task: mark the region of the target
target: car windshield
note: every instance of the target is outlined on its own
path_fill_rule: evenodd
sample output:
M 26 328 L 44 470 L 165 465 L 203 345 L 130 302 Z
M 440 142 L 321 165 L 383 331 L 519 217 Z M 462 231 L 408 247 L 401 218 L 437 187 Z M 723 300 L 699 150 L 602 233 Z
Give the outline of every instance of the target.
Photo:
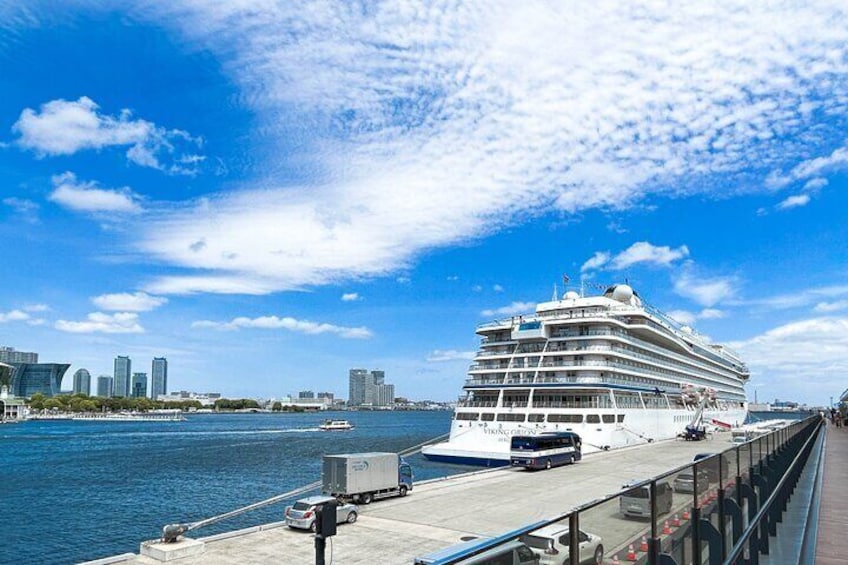
M 551 545 L 551 539 L 546 537 L 530 535 L 524 535 L 520 537 L 520 541 L 533 548 L 538 549 L 548 549 Z
M 690 472 L 682 472 L 678 475 L 677 479 L 688 480 L 690 481 L 693 480 L 693 474 Z
M 309 510 L 311 506 L 310 504 L 299 501 L 294 504 L 293 509 L 295 510 L 302 511 Z

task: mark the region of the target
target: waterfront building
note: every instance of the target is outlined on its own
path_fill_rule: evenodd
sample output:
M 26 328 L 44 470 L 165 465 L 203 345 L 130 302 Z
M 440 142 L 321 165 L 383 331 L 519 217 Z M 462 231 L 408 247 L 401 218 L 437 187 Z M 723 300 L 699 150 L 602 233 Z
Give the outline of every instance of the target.
M 155 400 L 158 396 L 167 394 L 167 380 L 168 366 L 167 359 L 163 357 L 164 358 L 154 358 L 152 362 L 151 379 L 151 398 Z
M 394 385 L 385 384 L 385 372 L 380 370 L 369 371 L 365 369 L 351 369 L 349 372 L 349 397 L 348 404 L 351 406 L 389 406 L 393 404 Z
M 113 396 L 120 397 L 130 397 L 131 385 L 130 379 L 131 375 L 131 359 L 127 356 L 119 356 L 115 358 L 114 367 Z
M 317 394 L 317 398 L 320 399 L 328 399 L 332 402 L 334 399 L 334 393 L 328 392 L 320 392 L 318 393 Z
M 10 395 L 8 386 L 4 384 L 0 386 L 0 422 L 13 421 L 19 421 L 24 419 L 26 415 L 26 408 L 24 400 Z
M 0 363 L 23 363 L 34 364 L 38 363 L 38 353 L 18 351 L 11 347 L 4 346 L 0 346 Z
M 333 400 L 325 397 L 319 398 L 309 397 L 305 398 L 301 397 L 294 398 L 293 396 L 285 396 L 278 400 L 281 403 L 282 407 L 298 408 L 306 410 L 326 410 L 333 406 Z M 271 399 L 268 405 L 273 405 L 276 399 Z
M 148 378 L 146 373 L 133 373 L 131 383 L 131 396 L 134 398 L 139 398 L 147 396 L 147 382 Z
M 8 378 L 9 393 L 14 396 L 28 398 L 36 393 L 40 393 L 47 397 L 57 396 L 61 391 L 61 383 L 65 373 L 71 365 L 67 364 L 46 363 L 8 363 L 7 366 L 13 367 Z
M 105 398 L 111 397 L 113 394 L 113 377 L 106 375 L 100 375 L 97 380 L 97 396 Z
M 90 395 L 91 387 L 91 376 L 88 370 L 81 368 L 76 371 L 73 377 L 73 394 L 81 394 Z
M 221 393 L 214 392 L 200 393 L 189 391 L 177 391 L 167 394 L 161 394 L 155 397 L 154 400 L 168 402 L 178 402 L 190 400 L 197 401 L 203 406 L 213 406 L 215 402 L 222 397 Z

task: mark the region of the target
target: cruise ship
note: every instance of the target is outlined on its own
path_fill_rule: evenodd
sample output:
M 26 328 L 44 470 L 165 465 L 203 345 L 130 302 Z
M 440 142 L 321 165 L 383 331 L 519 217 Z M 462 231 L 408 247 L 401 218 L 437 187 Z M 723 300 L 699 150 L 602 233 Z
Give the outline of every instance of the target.
M 535 313 L 483 324 L 477 328 L 481 343 L 454 414 L 448 441 L 424 447 L 422 454 L 430 460 L 489 466 L 508 465 L 511 436 L 570 430 L 582 436 L 584 453 L 636 445 L 677 437 L 696 419 L 726 430 L 743 425 L 748 411 L 744 387 L 750 371 L 734 352 L 677 323 L 644 302 L 630 286 L 623 284 L 607 287 L 602 295 L 585 296 L 569 290 L 560 299 L 555 288 L 553 300 L 537 304 Z

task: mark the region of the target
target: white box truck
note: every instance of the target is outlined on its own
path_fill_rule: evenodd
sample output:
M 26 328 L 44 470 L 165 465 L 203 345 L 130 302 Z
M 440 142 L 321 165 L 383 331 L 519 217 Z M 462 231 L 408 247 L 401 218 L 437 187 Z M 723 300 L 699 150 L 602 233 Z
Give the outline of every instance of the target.
M 323 493 L 345 501 L 351 500 L 358 503 L 369 504 L 376 499 L 397 496 L 405 496 L 413 487 L 413 477 L 410 465 L 395 453 L 386 453 L 374 452 L 351 454 L 325 455 L 323 459 L 322 482 Z

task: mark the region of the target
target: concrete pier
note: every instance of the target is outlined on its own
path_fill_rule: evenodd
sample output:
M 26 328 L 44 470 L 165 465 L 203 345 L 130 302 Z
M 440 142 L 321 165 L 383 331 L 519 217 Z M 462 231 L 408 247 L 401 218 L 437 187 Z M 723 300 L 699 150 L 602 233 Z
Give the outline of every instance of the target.
M 716 434 L 713 439 L 701 442 L 667 441 L 639 447 L 589 455 L 577 464 L 538 472 L 505 468 L 418 483 L 409 496 L 360 505 L 360 519 L 354 524 L 342 524 L 326 546 L 328 563 L 332 551 L 333 562 L 346 565 L 387 564 L 410 565 L 416 557 L 459 542 L 466 536 L 494 536 L 538 520 L 554 517 L 584 503 L 619 491 L 624 483 L 648 478 L 691 462 L 695 453 L 723 451 L 732 447 L 729 434 Z M 315 562 L 314 537 L 310 532 L 290 529 L 279 523 L 193 540 L 202 543 L 202 550 L 195 544 L 175 562 L 182 565 L 283 563 L 308 565 Z M 151 565 L 164 562 L 149 551 L 142 555 L 129 556 L 120 562 Z M 610 528 L 627 527 L 628 521 L 610 517 Z M 675 495 L 675 503 L 686 504 L 692 498 Z

